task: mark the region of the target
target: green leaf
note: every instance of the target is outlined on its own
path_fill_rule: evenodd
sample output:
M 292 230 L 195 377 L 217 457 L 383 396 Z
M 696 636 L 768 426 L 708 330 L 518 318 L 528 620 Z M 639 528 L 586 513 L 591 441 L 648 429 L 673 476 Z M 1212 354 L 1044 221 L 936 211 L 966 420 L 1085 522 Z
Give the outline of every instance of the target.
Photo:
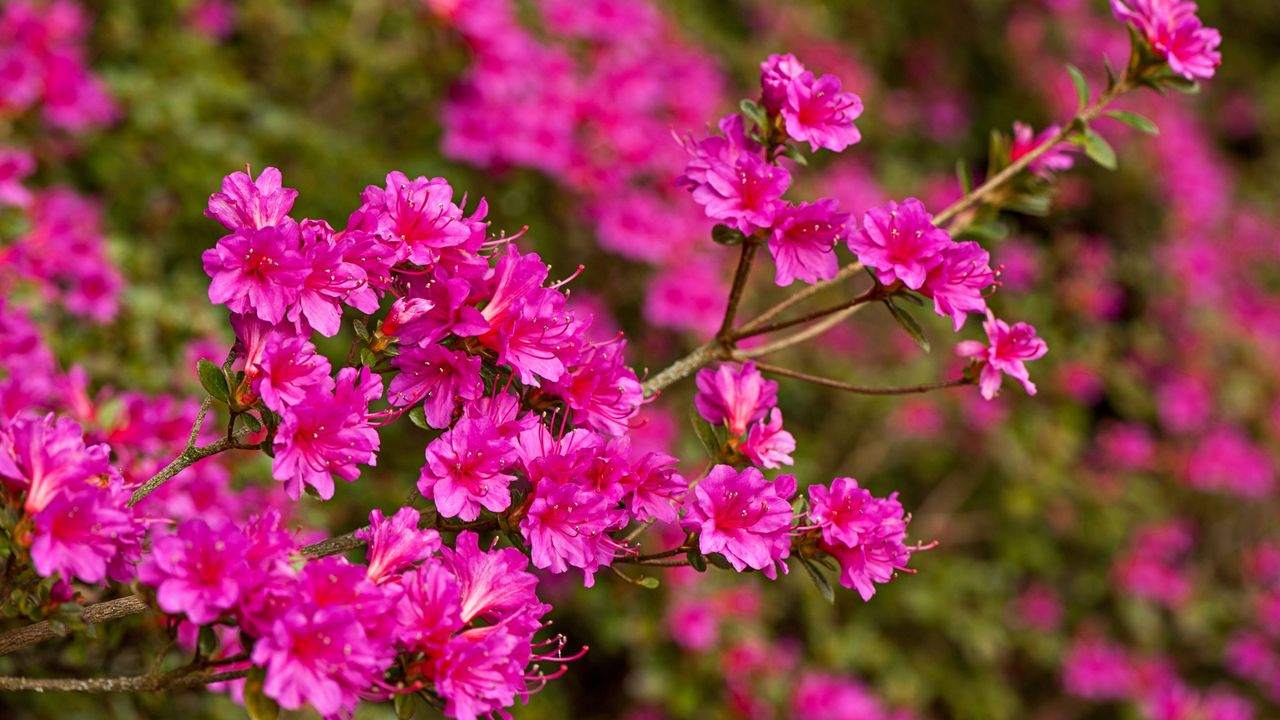
M 1090 99 L 1090 92 L 1088 83 L 1083 74 L 1078 68 L 1071 64 L 1067 64 L 1067 69 L 1075 86 L 1078 98 L 1079 107 L 1080 111 L 1087 107 Z
M 701 573 L 706 571 L 707 568 L 706 559 L 696 547 L 691 547 L 686 555 L 691 567 L 696 571 Z
M 973 190 L 973 186 L 971 174 L 966 162 L 962 159 L 958 159 L 956 165 L 956 170 L 957 178 L 960 184 L 963 194 L 967 195 Z
M 238 416 L 245 427 L 251 432 L 255 433 L 260 432 L 263 428 L 262 423 L 252 414 L 245 413 Z
M 1131 112 L 1118 110 L 1112 110 L 1105 113 L 1106 116 L 1123 123 L 1128 126 L 1145 133 L 1153 135 L 1159 135 L 1159 128 L 1149 119 L 1139 114 Z
M 706 558 L 710 563 L 718 568 L 728 570 L 734 570 L 733 566 L 726 558 L 719 554 L 714 554 L 706 556 Z
M 741 231 L 723 224 L 718 224 L 713 227 L 711 234 L 713 241 L 719 244 L 727 246 L 734 246 L 742 244 L 745 240 L 745 236 Z
M 931 352 L 931 346 L 921 327 L 913 317 L 894 303 L 892 298 L 883 300 L 895 320 L 917 343 L 926 353 Z
M 413 717 L 415 710 L 415 695 L 411 693 L 401 693 L 394 696 L 393 704 L 396 715 L 399 720 L 409 720 Z
M 660 587 L 660 582 L 658 578 L 649 576 L 642 576 L 636 579 L 637 584 L 647 589 L 653 590 Z
M 1104 65 L 1107 77 L 1107 89 L 1109 90 L 1115 87 L 1117 81 L 1117 77 L 1108 57 L 1105 54 L 1103 57 Z
M 1181 76 L 1171 75 L 1160 79 L 1160 84 L 1164 87 L 1172 89 L 1180 93 L 1192 95 L 1201 93 L 1201 85 L 1196 81 L 1190 80 Z
M 798 560 L 807 572 L 814 583 L 818 588 L 824 598 L 830 603 L 834 605 L 835 601 L 835 595 L 834 590 L 829 580 L 823 572 L 808 559 L 802 556 L 798 556 Z
M 767 115 L 766 111 L 752 100 L 748 99 L 743 99 L 739 106 L 744 115 L 758 126 L 764 128 L 767 123 Z
M 798 164 L 807 167 L 809 163 L 804 151 L 797 145 L 788 143 L 785 150 L 784 155 L 790 158 Z
M 371 367 L 377 363 L 377 356 L 372 351 L 372 350 L 366 347 L 361 349 L 359 353 L 359 357 L 361 365 Z
M 198 635 L 198 651 L 200 656 L 207 658 L 211 656 L 217 649 L 219 644 L 217 636 L 212 625 L 205 625 L 200 628 Z
M 1108 142 L 1092 128 L 1085 130 L 1084 141 L 1084 149 L 1087 156 L 1099 165 L 1109 170 L 1115 170 L 1117 166 L 1116 154 Z
M 263 690 L 265 675 L 265 669 L 255 667 L 250 670 L 246 678 L 243 693 L 244 707 L 252 720 L 276 720 L 279 716 L 280 708 L 276 701 L 266 696 Z
M 419 405 L 410 410 L 408 414 L 410 421 L 419 428 L 430 430 L 431 429 L 425 418 L 425 414 L 423 406 Z
M 361 340 L 368 342 L 370 335 L 368 328 L 363 319 L 358 318 L 353 321 L 353 325 L 355 333 Z
M 230 392 L 227 379 L 221 368 L 209 360 L 203 358 L 198 361 L 197 368 L 199 380 L 204 390 L 212 397 L 224 403 L 230 403 Z
M 991 220 L 971 224 L 955 236 L 955 240 L 972 240 L 980 242 L 993 242 L 1001 240 L 1007 237 L 1009 233 L 1009 228 L 997 220 Z
M 721 444 L 713 428 L 697 414 L 696 410 L 690 410 L 690 418 L 697 436 L 709 458 L 714 459 L 718 457 Z

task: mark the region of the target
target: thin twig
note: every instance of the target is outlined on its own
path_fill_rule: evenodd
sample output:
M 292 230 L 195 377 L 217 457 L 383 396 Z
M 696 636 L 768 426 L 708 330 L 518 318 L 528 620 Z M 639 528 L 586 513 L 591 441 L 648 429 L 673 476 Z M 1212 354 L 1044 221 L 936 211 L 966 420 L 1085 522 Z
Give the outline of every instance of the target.
M 857 394 L 872 395 L 896 395 L 917 394 L 972 384 L 971 380 L 964 378 L 948 381 L 901 387 L 870 387 L 855 385 L 832 379 L 813 375 L 765 363 L 756 363 L 757 368 L 763 372 L 805 381 L 822 386 Z
M 809 327 L 792 335 L 780 339 L 772 343 L 755 348 L 743 349 L 736 352 L 737 356 L 748 359 L 766 356 L 807 341 L 824 333 L 837 326 L 868 305 L 860 304 L 831 315 Z
M 745 290 L 751 267 L 759 242 L 750 236 L 744 240 L 738 265 L 734 277 L 725 314 L 716 338 L 723 340 L 729 340 L 732 336 L 732 332 L 737 310 Z
M 141 596 L 135 595 L 85 606 L 82 615 L 83 622 L 90 625 L 103 623 L 144 612 L 149 608 Z M 4 655 L 59 636 L 50 621 L 42 621 L 0 634 L 0 655 Z
M 0 677 L 0 691 L 73 692 L 100 693 L 133 692 L 152 692 L 193 687 L 243 678 L 248 673 L 246 669 L 219 672 L 203 671 L 120 677 L 80 679 L 52 678 Z
M 886 293 L 883 286 L 877 284 L 855 298 L 842 303 L 808 313 L 802 316 L 783 321 L 754 326 L 750 329 L 740 329 L 732 334 L 735 341 L 774 332 L 815 321 L 823 318 L 878 299 Z

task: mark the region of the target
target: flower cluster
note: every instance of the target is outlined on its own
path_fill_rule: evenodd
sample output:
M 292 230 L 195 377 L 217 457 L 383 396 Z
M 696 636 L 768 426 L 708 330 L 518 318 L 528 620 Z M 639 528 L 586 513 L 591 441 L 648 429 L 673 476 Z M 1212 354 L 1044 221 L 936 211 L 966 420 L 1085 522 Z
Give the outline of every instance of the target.
M 1204 27 L 1197 14 L 1197 5 L 1189 0 L 1111 0 L 1112 11 L 1117 19 L 1132 26 L 1174 73 L 1189 80 L 1212 78 L 1221 62 L 1221 56 L 1217 48 L 1221 43 L 1221 35 L 1217 30 Z
M 777 383 L 764 379 L 753 363 L 748 362 L 741 365 L 722 363 L 717 367 L 700 370 L 696 378 L 698 392 L 695 397 L 695 405 L 702 418 L 713 425 L 724 426 L 729 436 L 729 446 L 740 451 L 753 465 L 768 469 L 794 464 L 790 454 L 796 447 L 795 438 L 782 428 L 782 412 L 777 407 Z
M 453 549 L 443 548 L 436 530 L 418 530 L 419 512 L 405 507 L 388 519 L 375 510 L 360 537 L 368 542 L 368 566 L 355 565 L 339 557 L 310 558 L 298 568 L 298 546 L 273 511 L 240 524 L 186 520 L 173 531 L 157 530 L 151 554 L 139 567 L 139 580 L 154 588 L 158 607 L 197 626 L 231 623 L 240 630 L 220 637 L 224 646 L 253 648 L 248 660 L 237 664 L 262 668 L 264 693 L 288 710 L 310 706 L 325 716 L 350 716 L 361 697 L 382 697 L 428 689 L 443 701 L 449 716 L 470 720 L 503 710 L 538 689 L 545 679 L 533 665 L 544 660 L 561 660 L 533 638 L 543 629 L 542 616 L 550 609 L 535 596 L 537 578 L 525 571 L 526 558 L 514 548 L 482 550 L 474 533 L 460 533 Z
M 82 44 L 88 22 L 80 6 L 71 0 L 56 0 L 47 3 L 13 0 L 0 9 L 0 79 L 0 115 L 17 115 L 39 105 L 45 120 L 53 126 L 74 130 L 105 124 L 116 116 L 115 105 L 100 81 L 90 73 L 85 63 Z

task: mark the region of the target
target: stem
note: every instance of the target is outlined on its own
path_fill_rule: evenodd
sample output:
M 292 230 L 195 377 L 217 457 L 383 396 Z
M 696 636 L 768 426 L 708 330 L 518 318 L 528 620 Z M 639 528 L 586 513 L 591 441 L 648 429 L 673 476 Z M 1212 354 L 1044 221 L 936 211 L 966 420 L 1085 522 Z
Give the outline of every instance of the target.
M 7 677 L 0 677 L 0 691 L 73 692 L 100 693 L 127 692 L 155 692 L 164 690 L 186 688 L 243 678 L 249 672 L 245 669 L 219 672 L 194 671 L 185 667 L 171 673 L 122 677 L 84 679 Z
M 768 355 L 807 341 L 824 333 L 841 323 L 868 305 L 864 303 L 843 310 L 830 316 L 808 328 L 769 344 L 755 348 L 739 350 L 737 356 L 750 359 Z
M 716 337 L 723 341 L 731 340 L 733 327 L 738 307 L 743 296 L 758 243 L 753 237 L 747 237 L 742 244 L 742 250 L 734 278 L 724 318 Z
M 882 296 L 884 288 L 878 283 L 865 292 L 849 301 L 833 306 L 812 312 L 789 320 L 755 326 L 749 329 L 743 328 L 733 334 L 734 340 L 739 340 L 770 333 L 811 322 L 833 314 L 841 312 L 878 299 Z
M 135 595 L 90 605 L 84 608 L 82 619 L 87 624 L 99 624 L 144 612 L 149 609 L 142 597 L 138 595 Z M 43 621 L 0 634 L 0 656 L 17 651 L 38 643 L 60 636 L 49 621 Z
M 831 279 L 819 282 L 805 287 L 782 300 L 739 328 L 739 332 L 750 332 L 765 322 L 791 307 L 805 300 L 821 291 L 834 286 L 853 276 L 863 268 L 862 263 L 854 262 L 842 268 Z
M 1071 122 L 1062 127 L 1054 136 L 1030 152 L 1014 161 L 1000 172 L 935 216 L 934 224 L 940 227 L 948 224 L 962 213 L 976 205 L 989 196 L 1024 170 L 1034 161 L 1051 150 L 1075 131 L 1078 125 L 1085 124 L 1100 115 L 1110 103 L 1133 87 L 1133 83 L 1126 75 L 1109 88 L 1093 103 L 1078 113 Z
M 209 445 L 201 447 L 194 447 L 194 439 L 198 432 L 204 414 L 202 412 L 192 432 L 192 439 L 183 452 L 134 492 L 128 503 L 128 507 L 134 506 L 170 479 L 200 460 L 231 449 L 257 449 L 258 445 L 243 445 L 239 440 L 249 433 L 243 431 L 233 438 L 223 438 Z
M 677 361 L 643 383 L 643 393 L 646 398 L 652 397 L 670 385 L 688 376 L 717 359 L 726 359 L 729 353 L 720 341 L 713 341 L 697 348 L 681 359 Z
M 857 394 L 872 395 L 895 395 L 918 394 L 941 389 L 952 388 L 972 384 L 970 380 L 964 378 L 948 381 L 902 387 L 868 387 L 855 385 L 823 377 L 808 374 L 782 367 L 758 362 L 757 367 L 760 371 L 801 380 L 822 386 Z

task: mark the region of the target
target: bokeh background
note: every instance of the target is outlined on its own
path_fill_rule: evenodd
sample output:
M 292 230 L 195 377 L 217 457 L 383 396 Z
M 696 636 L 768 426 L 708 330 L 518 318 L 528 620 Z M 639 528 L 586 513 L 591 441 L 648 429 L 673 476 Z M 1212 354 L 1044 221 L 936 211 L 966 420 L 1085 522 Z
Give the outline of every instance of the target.
M 912 559 L 918 573 L 883 587 L 869 604 L 844 591 L 831 606 L 800 571 L 780 581 L 673 572 L 655 592 L 604 579 L 593 591 L 547 580 L 557 628 L 591 651 L 515 715 L 519 718 L 1143 718 L 1209 720 L 1280 717 L 1280 552 L 1276 475 L 1280 452 L 1280 228 L 1280 5 L 1271 0 L 1204 3 L 1200 16 L 1224 35 L 1222 71 L 1195 96 L 1127 98 L 1163 130 L 1158 138 L 1104 125 L 1121 158 L 1117 172 L 1086 166 L 1065 176 L 1049 218 L 1006 217 L 985 244 L 1004 269 L 997 313 L 1036 325 L 1051 351 L 1032 371 L 1041 393 L 1030 399 L 1015 387 L 988 403 L 972 388 L 902 400 L 843 396 L 784 379 L 779 401 L 798 446 L 795 470 L 803 482 L 852 475 L 880 496 L 895 489 L 914 516 L 912 538 L 940 543 Z M 1123 66 L 1129 42 L 1102 0 L 967 0 L 887 3 L 856 0 L 514 1 L 527 35 L 492 34 L 464 0 L 86 0 L 85 60 L 115 101 L 110 120 L 82 130 L 44 129 L 24 116 L 0 119 L 0 140 L 29 142 L 39 161 L 31 186 L 70 185 L 99 204 L 110 257 L 124 281 L 114 320 L 96 324 L 34 301 L 31 312 L 60 361 L 82 365 L 93 387 L 194 394 L 193 347 L 231 340 L 222 312 L 209 305 L 199 256 L 221 233 L 201 212 L 225 173 L 274 165 L 300 193 L 296 214 L 344 224 L 362 189 L 392 171 L 448 178 L 456 189 L 489 199 L 491 219 L 567 274 L 586 265 L 571 287 L 605 334 L 624 329 L 635 367 L 659 369 L 715 330 L 735 252 L 712 244 L 696 207 L 670 184 L 683 165 L 673 133 L 696 132 L 758 92 L 757 66 L 769 52 L 793 52 L 812 69 L 836 74 L 865 101 L 861 144 L 799 170 L 796 197 L 831 196 L 856 215 L 884 199 L 919 196 L 935 211 L 959 195 L 956 160 L 983 168 L 990 130 L 1069 119 L 1075 101 L 1066 61 L 1101 82 L 1104 55 Z M 956 367 L 945 322 L 927 323 L 935 348 L 927 356 L 882 313 L 868 312 L 774 362 L 869 385 L 925 383 Z M 374 507 L 396 508 L 416 479 L 425 437 L 411 427 L 386 436 L 379 464 L 326 505 L 305 497 L 297 521 L 347 531 Z M 0 697 L 4 717 L 242 717 L 221 694 L 191 693 L 165 697 Z M 134 617 L 91 642 L 67 641 L 0 662 L 5 675 L 120 669 L 161 646 L 157 629 Z M 692 383 L 683 383 L 651 405 L 643 435 L 700 462 L 688 419 Z M 780 291 L 758 270 L 748 307 L 761 308 Z M 236 483 L 270 484 L 267 464 L 237 464 Z M 366 706 L 361 717 L 395 717 L 389 706 Z M 328 349 L 341 354 L 351 339 L 340 335 Z

